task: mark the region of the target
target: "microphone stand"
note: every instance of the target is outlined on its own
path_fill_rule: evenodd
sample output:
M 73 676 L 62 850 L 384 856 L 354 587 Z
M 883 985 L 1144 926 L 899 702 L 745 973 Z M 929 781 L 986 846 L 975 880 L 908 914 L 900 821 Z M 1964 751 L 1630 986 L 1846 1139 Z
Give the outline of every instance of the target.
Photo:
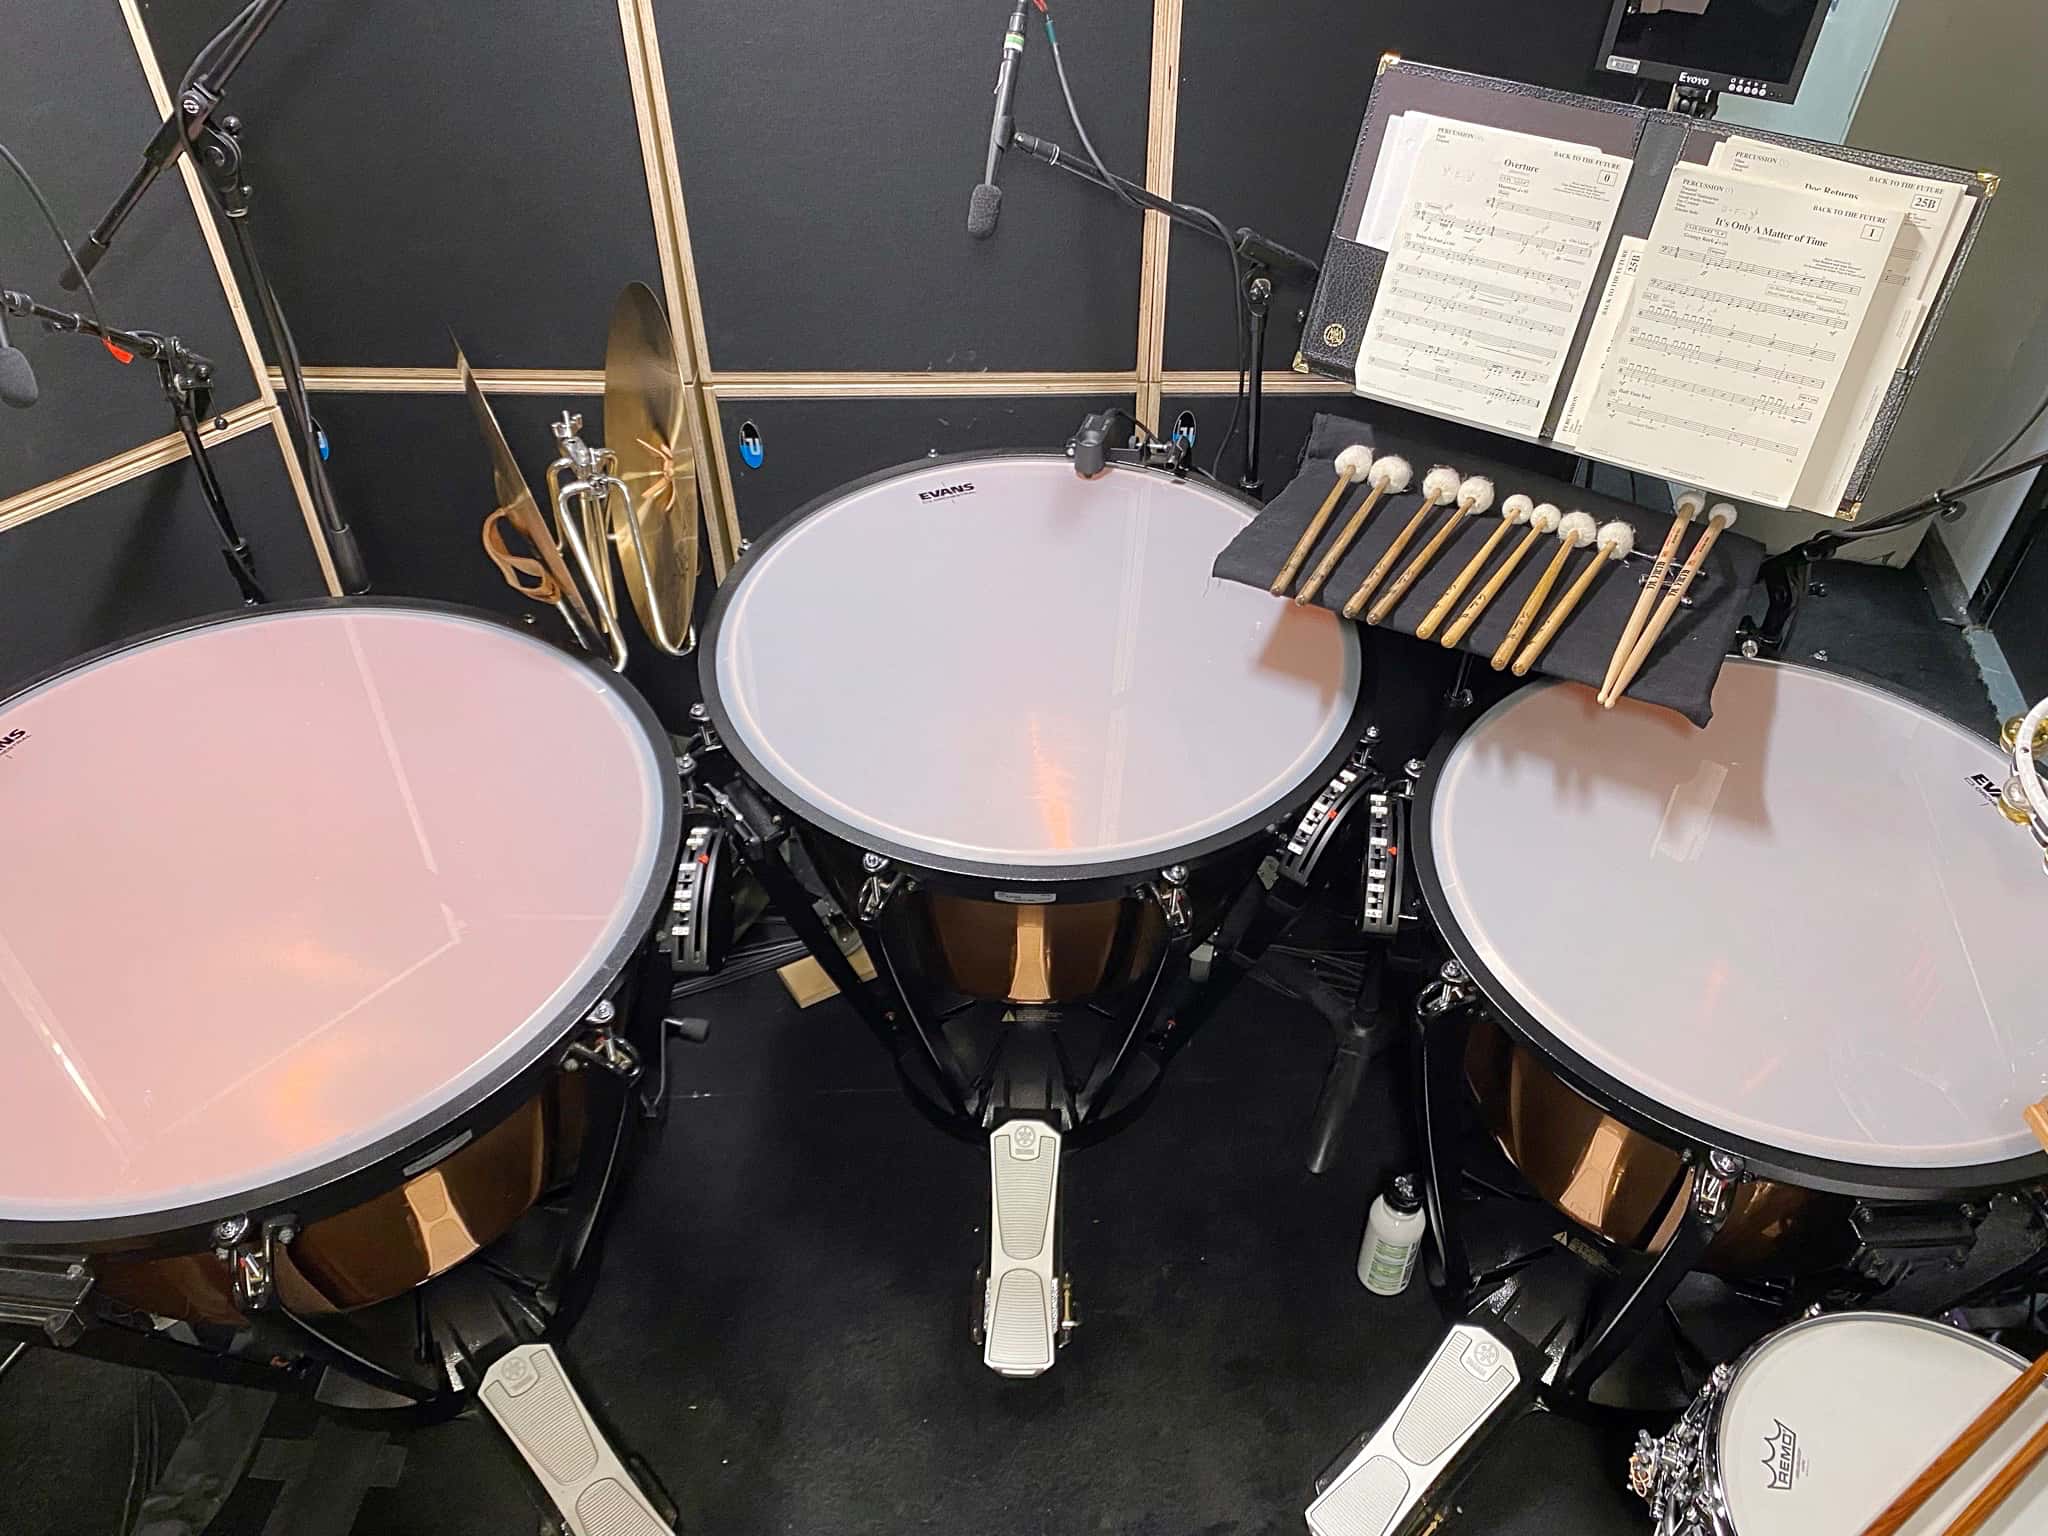
M 339 585 L 347 594 L 365 592 L 371 584 L 352 530 L 341 513 L 325 470 L 321 438 L 310 409 L 300 356 L 274 290 L 263 269 L 246 224 L 252 191 L 245 176 L 241 120 L 231 115 L 214 118 L 227 82 L 283 7 L 285 0 L 262 0 L 246 19 L 210 41 L 179 93 L 173 111 L 146 146 L 141 167 L 78 251 L 78 264 L 88 275 L 108 252 L 120 227 L 153 183 L 181 154 L 192 153 L 205 175 L 216 206 L 231 230 L 283 377 L 291 434 L 299 453 L 304 480 L 327 539 Z M 67 269 L 60 280 L 67 291 L 79 287 L 79 272 Z
M 214 362 L 184 345 L 179 338 L 148 331 L 131 331 L 101 325 L 87 316 L 46 306 L 21 291 L 0 290 L 0 312 L 42 321 L 47 331 L 95 337 L 157 364 L 162 389 L 186 443 L 220 543 L 223 558 L 245 604 L 253 607 L 266 601 L 249 544 L 238 532 L 200 433 L 200 419 L 211 411 Z
M 1249 319 L 1249 365 L 1247 377 L 1247 410 L 1239 488 L 1256 497 L 1262 494 L 1262 480 L 1257 469 L 1262 437 L 1263 396 L 1262 373 L 1270 306 L 1276 277 L 1297 277 L 1312 283 L 1320 276 L 1318 263 L 1248 228 L 1238 227 L 1230 244 L 1243 273 L 1245 302 Z M 1131 200 L 1211 239 L 1219 239 L 1217 229 L 1184 205 L 1109 172 L 1107 180 L 1090 162 L 1068 156 L 1058 144 L 1018 131 L 1012 134 L 1011 143 L 1023 152 L 1102 190 L 1120 192 Z

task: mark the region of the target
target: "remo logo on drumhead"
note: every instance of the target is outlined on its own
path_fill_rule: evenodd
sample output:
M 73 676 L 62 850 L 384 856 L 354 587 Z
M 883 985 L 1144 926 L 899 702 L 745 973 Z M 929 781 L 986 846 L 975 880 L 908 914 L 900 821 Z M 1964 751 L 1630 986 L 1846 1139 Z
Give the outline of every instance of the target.
M 1806 1471 L 1806 1464 L 1798 1453 L 1797 1434 L 1780 1420 L 1774 1419 L 1774 1429 L 1766 1436 L 1763 1463 L 1769 1477 L 1768 1488 L 1775 1490 L 1790 1490 L 1796 1477 Z

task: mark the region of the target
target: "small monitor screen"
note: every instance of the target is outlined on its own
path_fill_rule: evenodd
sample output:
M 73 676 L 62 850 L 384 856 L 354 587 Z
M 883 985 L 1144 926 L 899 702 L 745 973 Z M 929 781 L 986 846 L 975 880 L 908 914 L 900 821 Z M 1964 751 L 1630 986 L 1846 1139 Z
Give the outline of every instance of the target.
M 1768 93 L 1788 99 L 1800 78 L 1828 0 L 1617 0 L 1603 59 L 1607 68 L 1667 80 L 1684 71 L 1717 77 L 1716 84 L 1732 79 L 1780 88 Z

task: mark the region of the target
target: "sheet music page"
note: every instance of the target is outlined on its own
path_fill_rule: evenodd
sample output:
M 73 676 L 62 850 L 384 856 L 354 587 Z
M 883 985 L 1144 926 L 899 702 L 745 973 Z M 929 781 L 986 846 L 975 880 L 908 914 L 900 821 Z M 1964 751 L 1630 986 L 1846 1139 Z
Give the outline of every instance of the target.
M 1561 446 L 1574 446 L 1595 395 L 1629 301 L 1646 242 L 1642 237 L 1622 236 L 1619 246 L 1563 410 L 1551 438 Z
M 1360 352 L 1355 381 L 1360 392 L 1493 429 L 1533 437 L 1539 433 L 1594 279 L 1632 161 L 1584 146 L 1439 118 L 1426 123 Z
M 1846 364 L 1842 383 L 1792 497 L 1793 505 L 1831 514 L 1838 510 L 1897 372 L 1913 347 L 1967 219 L 1962 185 L 1854 165 L 1814 153 L 1737 136 L 1715 145 L 1712 168 L 1761 178 L 1869 206 L 1893 206 L 1902 210 L 1902 223 L 1884 273 Z
M 1577 446 L 1583 452 L 1776 507 L 1789 505 L 1889 259 L 1902 217 L 1898 208 L 1881 208 L 1683 164 L 1673 172 L 1648 239 L 1628 309 Z

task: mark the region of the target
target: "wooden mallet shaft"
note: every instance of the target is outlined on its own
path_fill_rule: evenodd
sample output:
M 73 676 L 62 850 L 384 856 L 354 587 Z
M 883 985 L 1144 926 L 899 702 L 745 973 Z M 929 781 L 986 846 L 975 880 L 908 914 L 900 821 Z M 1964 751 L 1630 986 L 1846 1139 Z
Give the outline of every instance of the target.
M 1366 613 L 1368 624 L 1379 624 L 1390 613 L 1455 533 L 1468 515 L 1467 504 L 1461 502 L 1444 524 Z
M 1724 502 L 1715 508 L 1707 527 L 1695 542 L 1692 552 L 1635 644 L 1614 684 L 1610 688 L 1604 701 L 1605 707 L 1611 709 L 1627 691 L 1683 600 L 1722 529 L 1734 522 L 1734 510 Z
M 1434 491 L 1427 491 L 1420 506 L 1358 588 L 1342 607 L 1342 614 L 1348 618 L 1357 618 L 1363 610 L 1367 601 L 1420 529 L 1428 521 L 1440 499 Z
M 1548 529 L 1540 528 L 1532 524 L 1521 542 L 1514 547 L 1441 638 L 1441 644 L 1448 649 L 1457 646 L 1511 577 L 1538 540 L 1554 530 L 1554 525 Z
M 1303 565 L 1319 540 L 1335 510 L 1352 484 L 1357 483 L 1351 476 L 1340 471 L 1335 485 L 1327 496 L 1301 536 L 1269 589 L 1274 596 L 1286 595 Z
M 1604 549 L 1596 549 L 1584 569 L 1553 608 L 1543 623 L 1513 663 L 1512 671 L 1515 676 L 1526 676 L 1568 618 L 1584 597 L 1601 570 L 1613 557 Z
M 1642 630 L 1675 556 L 1686 527 L 1698 513 L 1698 507 L 1681 501 L 1680 509 L 1674 518 L 1662 547 L 1642 587 L 1629 619 L 1613 651 L 1598 697 L 1604 703 Z
M 1561 539 L 1559 548 L 1515 618 L 1501 644 L 1491 658 L 1491 667 L 1497 671 L 1505 669 L 1542 605 L 1546 601 L 1566 562 L 1577 545 L 1568 539 Z
M 1387 490 L 1386 483 L 1376 484 L 1342 529 L 1331 548 L 1318 563 L 1294 599 L 1297 605 L 1309 605 L 1350 548 L 1379 500 Z
M 1430 639 L 1465 590 L 1489 561 L 1515 525 L 1503 519 L 1481 548 L 1454 579 L 1430 610 L 1416 631 L 1417 639 Z

